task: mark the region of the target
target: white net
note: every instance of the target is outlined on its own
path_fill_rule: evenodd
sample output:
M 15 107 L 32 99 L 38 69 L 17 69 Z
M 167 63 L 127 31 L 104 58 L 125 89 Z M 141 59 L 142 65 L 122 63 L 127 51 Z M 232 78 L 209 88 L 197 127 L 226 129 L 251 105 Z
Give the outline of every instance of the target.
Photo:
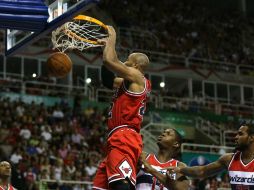
M 68 49 L 77 49 L 81 51 L 93 47 L 103 46 L 102 45 L 97 43 L 97 40 L 100 39 L 104 38 L 108 36 L 106 29 L 103 27 L 94 22 L 83 20 L 82 20 L 77 19 L 70 22 L 68 22 L 63 25 L 52 32 L 52 39 L 53 47 L 54 49 L 58 49 L 59 51 L 64 52 Z

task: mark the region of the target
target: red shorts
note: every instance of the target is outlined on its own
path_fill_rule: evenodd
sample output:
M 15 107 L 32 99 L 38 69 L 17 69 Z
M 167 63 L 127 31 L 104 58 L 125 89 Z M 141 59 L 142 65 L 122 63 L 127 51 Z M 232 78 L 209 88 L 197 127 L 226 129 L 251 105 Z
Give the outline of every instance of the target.
M 132 129 L 128 128 L 121 128 L 114 132 L 109 138 L 107 142 L 107 154 L 106 158 L 102 161 L 97 170 L 97 172 L 93 182 L 93 189 L 105 190 L 109 189 L 108 184 L 115 181 L 124 179 L 128 177 L 130 181 L 135 187 L 136 181 L 136 167 L 143 147 L 141 135 Z

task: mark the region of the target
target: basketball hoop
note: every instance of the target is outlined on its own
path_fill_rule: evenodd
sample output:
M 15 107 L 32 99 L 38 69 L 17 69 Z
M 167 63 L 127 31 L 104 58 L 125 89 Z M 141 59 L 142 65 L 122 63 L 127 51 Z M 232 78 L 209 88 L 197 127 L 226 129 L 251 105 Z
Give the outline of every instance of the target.
M 76 17 L 70 22 L 68 22 L 63 25 L 52 32 L 52 39 L 53 47 L 54 49 L 58 49 L 59 51 L 64 52 L 68 49 L 77 49 L 81 51 L 93 47 L 103 46 L 96 41 L 100 39 L 104 38 L 108 36 L 107 30 L 107 26 L 100 21 L 94 18 L 88 16 L 80 15 Z

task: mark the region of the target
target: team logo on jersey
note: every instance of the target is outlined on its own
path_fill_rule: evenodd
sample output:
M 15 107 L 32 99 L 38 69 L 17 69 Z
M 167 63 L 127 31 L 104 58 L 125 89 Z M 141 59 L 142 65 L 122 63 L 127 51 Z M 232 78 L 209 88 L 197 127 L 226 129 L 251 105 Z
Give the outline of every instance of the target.
M 230 181 L 233 185 L 234 182 L 239 182 L 250 183 L 254 183 L 254 179 L 253 175 L 249 177 L 241 177 L 237 175 L 233 176 L 230 176 Z
M 253 172 L 249 172 L 235 171 L 229 171 L 229 179 L 231 184 L 235 184 L 248 185 L 253 185 L 254 183 L 254 177 Z
M 132 169 L 129 163 L 125 160 L 126 161 L 123 161 L 119 167 L 120 170 L 124 176 L 125 177 L 126 177 L 130 178 L 132 173 Z

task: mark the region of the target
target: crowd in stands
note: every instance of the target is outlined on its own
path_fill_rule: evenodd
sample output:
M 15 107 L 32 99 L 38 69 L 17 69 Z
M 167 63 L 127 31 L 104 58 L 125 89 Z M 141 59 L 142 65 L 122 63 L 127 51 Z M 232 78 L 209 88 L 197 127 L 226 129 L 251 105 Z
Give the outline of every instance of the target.
M 253 105 L 242 105 L 236 104 L 232 102 L 232 104 L 230 104 L 213 100 L 209 100 L 208 98 L 203 98 L 202 96 L 198 96 L 198 95 L 193 98 L 189 98 L 185 96 L 178 96 L 174 95 L 169 97 L 166 93 L 165 95 L 161 93 L 160 96 L 160 101 L 154 101 L 155 106 L 160 107 L 161 107 L 166 110 L 170 111 L 183 112 L 199 113 L 206 112 L 214 113 L 217 115 L 241 116 L 246 117 L 252 117 L 254 109 Z M 152 94 L 156 97 L 161 92 L 155 92 Z
M 158 46 L 156 46 L 148 40 L 137 44 L 129 48 L 138 49 L 153 50 L 173 54 L 183 55 L 189 57 L 203 58 L 241 64 L 253 64 L 253 56 L 250 43 L 249 34 L 251 34 L 253 22 L 251 18 L 245 18 L 241 12 L 240 7 L 232 8 L 230 6 L 222 7 L 218 4 L 214 9 L 212 1 L 185 0 L 183 1 L 172 0 L 168 1 L 160 1 L 159 4 L 151 0 L 147 0 L 146 3 L 140 0 L 134 2 L 130 1 L 105 1 L 101 8 L 108 10 L 117 26 L 123 27 L 134 28 L 140 31 L 142 37 L 142 31 L 149 31 L 158 36 L 159 40 Z M 113 11 L 110 7 L 114 7 Z
M 16 79 L 11 77 L 7 77 L 4 79 L 0 79 L 0 85 L 1 83 L 0 91 L 8 93 L 8 92 L 13 93 L 25 93 L 31 95 L 45 96 L 60 97 L 65 97 L 71 94 L 73 96 L 79 95 L 81 94 L 85 94 L 85 88 L 74 86 L 70 87 L 70 85 L 64 84 L 57 84 L 55 78 L 43 77 L 29 77 L 18 79 Z
M 231 189 L 230 186 L 231 185 L 227 182 L 229 181 L 228 176 L 229 175 L 225 174 L 219 177 L 212 177 L 208 179 L 202 180 L 193 180 L 191 184 L 191 190 L 200 190 L 198 189 L 207 190 L 216 190 L 220 188 L 225 189 Z
M 13 168 L 15 168 L 13 176 L 13 184 L 18 190 L 27 189 L 38 189 L 37 181 L 43 179 L 85 181 L 91 181 L 96 171 L 98 163 L 104 153 L 104 146 L 106 131 L 105 122 L 105 118 L 99 109 L 93 108 L 81 109 L 77 101 L 73 109 L 64 101 L 52 107 L 46 107 L 43 104 L 37 105 L 33 102 L 30 104 L 26 104 L 21 101 L 15 101 L 11 102 L 7 97 L 0 100 L 0 113 L 1 146 L 5 147 L 4 152 L 7 152 L 9 156 L 5 158 L 11 161 Z M 56 186 L 61 186 L 56 183 L 48 185 L 50 189 L 56 189 Z M 60 189 L 68 189 L 66 186 L 62 185 Z M 73 189 L 83 189 L 77 186 Z M 4 154 L 1 154 L 2 159 Z

